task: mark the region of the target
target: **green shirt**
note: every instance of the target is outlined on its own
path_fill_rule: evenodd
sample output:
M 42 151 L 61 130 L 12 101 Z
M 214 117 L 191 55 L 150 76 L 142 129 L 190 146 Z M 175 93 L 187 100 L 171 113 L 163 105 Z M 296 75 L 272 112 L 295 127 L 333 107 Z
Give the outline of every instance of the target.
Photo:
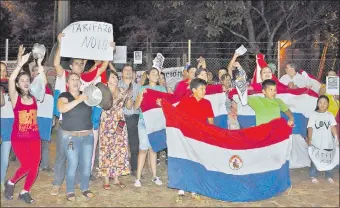
M 285 112 L 289 110 L 285 103 L 280 99 L 278 98 L 271 99 L 263 97 L 255 96 L 248 96 L 248 104 L 255 112 L 256 120 L 256 124 L 257 126 L 262 124 L 267 123 L 274 119 L 279 118 L 281 117 L 280 112 L 280 111 Z
M 151 89 L 157 91 L 164 92 L 166 93 L 167 91 L 165 87 L 157 85 L 152 87 L 152 86 L 147 85 L 145 86 L 141 86 L 139 92 L 143 91 L 143 89 Z M 139 112 L 139 119 L 144 119 L 141 109 Z

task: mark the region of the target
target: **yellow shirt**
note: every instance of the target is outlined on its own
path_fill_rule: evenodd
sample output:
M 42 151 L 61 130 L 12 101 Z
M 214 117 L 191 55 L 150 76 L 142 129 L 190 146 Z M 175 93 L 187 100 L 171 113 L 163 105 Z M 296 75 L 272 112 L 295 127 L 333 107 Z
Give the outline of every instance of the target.
M 328 111 L 332 113 L 335 117 L 336 116 L 338 111 L 339 111 L 339 100 L 336 100 L 333 95 L 328 95 L 330 94 L 325 93 L 325 96 L 327 96 L 329 100 L 329 104 Z M 324 84 L 320 86 L 325 88 L 327 86 Z
M 328 111 L 332 113 L 335 117 L 336 116 L 338 111 L 339 111 L 339 100 L 336 100 L 333 95 L 325 94 L 328 98 L 329 100 L 329 104 Z

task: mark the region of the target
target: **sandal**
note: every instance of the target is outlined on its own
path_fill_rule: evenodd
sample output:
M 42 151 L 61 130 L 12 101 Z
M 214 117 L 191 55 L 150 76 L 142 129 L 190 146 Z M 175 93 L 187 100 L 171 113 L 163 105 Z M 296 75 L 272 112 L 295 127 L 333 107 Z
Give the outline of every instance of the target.
M 83 191 L 82 194 L 87 198 L 94 198 L 95 195 L 93 194 L 94 193 L 89 190 L 85 190 L 87 191 Z
M 311 177 L 312 181 L 312 183 L 316 184 L 319 183 L 318 179 L 314 177 Z
M 72 202 L 76 201 L 75 193 L 69 193 L 66 195 L 67 201 L 71 201 Z
M 111 190 L 111 188 L 110 184 L 104 184 L 103 187 L 105 190 Z
M 120 182 L 116 183 L 114 183 L 114 185 L 120 187 L 121 188 L 125 188 L 126 186 L 126 185 Z
M 182 194 L 178 194 L 176 199 L 176 203 L 183 203 L 184 199 L 184 196 L 186 195 Z
M 195 194 L 197 193 L 192 193 L 191 197 L 193 198 L 191 199 L 194 199 L 198 201 L 201 201 L 202 200 L 200 196 L 201 195 Z

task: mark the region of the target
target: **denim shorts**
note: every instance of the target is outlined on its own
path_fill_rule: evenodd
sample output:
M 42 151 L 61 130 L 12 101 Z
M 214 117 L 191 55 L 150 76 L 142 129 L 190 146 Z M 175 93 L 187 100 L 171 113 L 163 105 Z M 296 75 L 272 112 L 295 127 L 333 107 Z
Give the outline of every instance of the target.
M 139 119 L 138 126 L 139 145 L 139 149 L 142 150 L 147 150 L 152 147 L 151 146 L 149 142 L 149 139 L 147 133 L 145 124 L 144 119 Z

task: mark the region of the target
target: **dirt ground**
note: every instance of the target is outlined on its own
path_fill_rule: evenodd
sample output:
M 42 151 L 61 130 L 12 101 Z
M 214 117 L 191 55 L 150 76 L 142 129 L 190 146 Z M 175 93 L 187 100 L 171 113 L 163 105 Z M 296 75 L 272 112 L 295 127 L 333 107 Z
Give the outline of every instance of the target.
M 205 197 L 200 201 L 193 200 L 188 193 L 182 204 L 176 203 L 177 190 L 170 189 L 165 185 L 159 187 L 151 183 L 151 176 L 146 169 L 144 176 L 143 185 L 140 189 L 133 186 L 134 177 L 126 176 L 121 178 L 122 182 L 128 186 L 123 189 L 112 186 L 112 190 L 104 190 L 102 180 L 98 179 L 90 183 L 91 190 L 95 193 L 96 197 L 92 199 L 87 199 L 81 195 L 79 190 L 75 191 L 78 198 L 76 202 L 67 202 L 65 196 L 65 182 L 59 196 L 51 196 L 50 192 L 52 185 L 53 173 L 40 172 L 36 182 L 32 189 L 32 197 L 36 200 L 34 204 L 28 205 L 16 198 L 23 186 L 23 180 L 19 182 L 16 186 L 14 199 L 10 201 L 6 200 L 1 193 L 1 207 L 124 207 L 128 206 L 143 207 L 288 207 L 339 207 L 339 169 L 336 169 L 334 176 L 335 180 L 335 184 L 329 184 L 323 175 L 319 177 L 320 184 L 312 184 L 308 176 L 308 168 L 296 169 L 290 171 L 292 183 L 291 188 L 281 195 L 266 200 L 248 203 L 239 203 L 225 202 Z M 164 162 L 164 158 L 162 158 L 160 166 L 158 170 L 163 181 L 166 185 L 167 177 L 166 166 Z M 53 137 L 50 150 L 50 156 L 51 164 L 54 163 L 55 153 L 55 133 Z M 19 165 L 19 162 L 10 162 L 8 173 L 10 177 Z

